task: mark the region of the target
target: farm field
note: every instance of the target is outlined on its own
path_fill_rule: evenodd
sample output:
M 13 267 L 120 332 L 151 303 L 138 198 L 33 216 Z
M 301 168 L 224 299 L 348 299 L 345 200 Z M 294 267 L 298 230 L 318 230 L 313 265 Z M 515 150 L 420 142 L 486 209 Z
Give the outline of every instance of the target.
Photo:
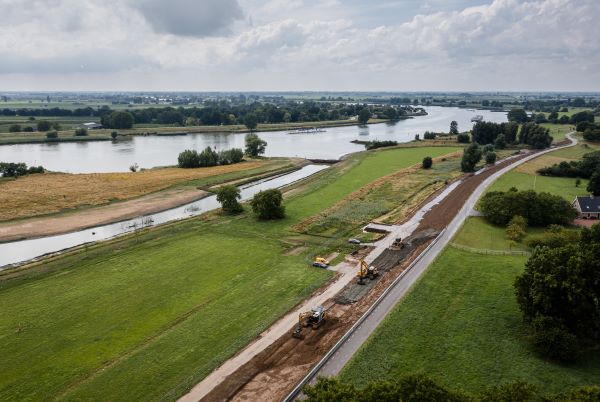
M 223 216 L 218 212 L 128 236 L 37 264 L 28 269 L 0 275 L 0 305 L 6 306 L 0 319 L 0 335 L 3 341 L 3 358 L 0 362 L 0 399 L 20 400 L 50 398 L 72 400 L 92 399 L 101 390 L 106 400 L 175 399 L 256 336 L 276 319 L 330 278 L 330 272 L 309 267 L 309 263 L 316 250 L 334 247 L 346 241 L 300 234 L 291 230 L 292 225 L 331 206 L 352 192 L 380 177 L 420 162 L 424 155 L 440 156 L 457 148 L 404 148 L 357 154 L 292 189 L 286 204 L 287 219 L 275 222 L 258 222 L 247 212 L 234 217 Z M 300 253 L 287 253 L 301 245 L 308 248 Z
M 600 355 L 590 356 L 575 366 L 562 366 L 540 358 L 531 349 L 527 341 L 525 328 L 516 302 L 512 285 L 516 276 L 522 272 L 526 257 L 516 256 L 494 256 L 471 253 L 448 247 L 432 265 L 404 300 L 394 309 L 375 333 L 363 346 L 341 373 L 341 380 L 364 386 L 369 380 L 391 379 L 400 374 L 422 371 L 455 389 L 462 388 L 467 391 L 478 392 L 488 387 L 515 380 L 525 380 L 538 386 L 546 393 L 558 393 L 578 386 L 596 384 L 600 374 Z
M 27 175 L 14 180 L 7 180 L 0 182 L 0 221 L 4 221 L 56 213 L 79 208 L 96 206 L 129 199 L 177 186 L 202 187 L 266 173 L 287 170 L 295 165 L 287 158 L 252 160 L 232 165 L 193 169 L 181 169 L 176 167 L 151 169 L 133 173 L 104 173 L 82 174 L 51 173 Z

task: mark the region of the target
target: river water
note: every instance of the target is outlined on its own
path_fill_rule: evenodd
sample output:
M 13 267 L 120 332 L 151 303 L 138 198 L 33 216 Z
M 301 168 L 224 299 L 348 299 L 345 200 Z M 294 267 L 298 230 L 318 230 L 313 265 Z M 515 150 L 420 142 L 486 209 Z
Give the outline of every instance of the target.
M 221 150 L 235 147 L 244 148 L 244 133 L 216 133 L 214 134 L 193 134 L 182 136 L 133 136 L 123 140 L 113 141 L 72 143 L 30 144 L 0 146 L 0 162 L 24 162 L 30 165 L 41 165 L 50 170 L 77 173 L 128 171 L 130 165 L 137 163 L 142 169 L 176 164 L 178 154 L 185 149 L 193 149 L 200 150 L 208 146 Z M 394 140 L 400 142 L 407 142 L 414 139 L 415 134 L 422 134 L 426 131 L 447 132 L 451 121 L 456 119 L 460 131 L 467 131 L 473 126 L 469 119 L 477 114 L 482 115 L 486 121 L 501 122 L 506 121 L 506 113 L 445 107 L 425 107 L 429 115 L 400 121 L 362 126 L 351 126 L 328 128 L 326 132 L 310 134 L 289 134 L 284 131 L 262 132 L 258 135 L 268 142 L 265 156 L 277 156 L 300 157 L 314 159 L 337 159 L 346 154 L 363 150 L 364 146 L 351 143 L 352 140 Z
M 0 244 L 0 270 L 8 265 L 30 260 L 40 256 L 91 242 L 109 239 L 119 235 L 147 227 L 197 215 L 220 207 L 214 194 L 197 201 L 168 210 L 138 218 L 61 235 L 51 236 L 41 238 Z M 301 180 L 328 167 L 325 165 L 308 165 L 296 171 L 276 177 L 255 182 L 241 187 L 242 200 L 248 200 L 260 191 L 273 188 L 279 188 Z

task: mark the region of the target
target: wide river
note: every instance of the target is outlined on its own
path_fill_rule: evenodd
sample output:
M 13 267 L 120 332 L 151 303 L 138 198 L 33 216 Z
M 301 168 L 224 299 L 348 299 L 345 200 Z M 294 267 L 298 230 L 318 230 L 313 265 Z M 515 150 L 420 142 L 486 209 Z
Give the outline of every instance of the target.
M 176 164 L 178 154 L 185 149 L 193 149 L 200 150 L 208 146 L 221 150 L 237 147 L 244 148 L 244 133 L 216 133 L 214 134 L 191 134 L 183 136 L 133 136 L 123 140 L 95 142 L 39 144 L 29 144 L 0 146 L 0 162 L 24 162 L 30 165 L 41 165 L 50 170 L 77 173 L 128 171 L 130 165 L 137 163 L 142 169 Z M 400 142 L 407 142 L 414 139 L 415 134 L 422 134 L 426 131 L 447 132 L 451 121 L 456 119 L 460 131 L 467 131 L 472 127 L 471 118 L 478 114 L 483 116 L 486 121 L 501 122 L 506 121 L 506 113 L 445 107 L 425 107 L 429 115 L 390 123 L 375 124 L 364 126 L 349 126 L 328 128 L 326 132 L 311 134 L 289 134 L 285 131 L 263 132 L 259 133 L 260 137 L 268 142 L 266 156 L 279 156 L 300 157 L 314 159 L 337 159 L 343 155 L 365 149 L 362 145 L 350 143 L 353 140 L 394 140 Z

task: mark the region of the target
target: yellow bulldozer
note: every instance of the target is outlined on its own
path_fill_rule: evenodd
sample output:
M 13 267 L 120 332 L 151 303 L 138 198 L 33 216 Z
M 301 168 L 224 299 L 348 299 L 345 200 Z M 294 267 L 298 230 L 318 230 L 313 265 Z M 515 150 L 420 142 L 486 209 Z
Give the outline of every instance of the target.
M 303 312 L 299 314 L 299 321 L 297 326 L 295 330 L 292 334 L 293 338 L 303 339 L 302 333 L 303 329 L 310 326 L 314 329 L 318 329 L 322 324 L 325 320 L 326 316 L 326 312 L 325 308 L 321 306 L 313 307 L 310 311 Z
M 358 284 L 363 285 L 365 284 L 364 279 L 368 277 L 372 280 L 374 280 L 379 274 L 379 272 L 377 268 L 373 266 L 369 266 L 364 260 L 365 259 L 361 259 L 360 262 L 360 266 L 359 271 L 357 275 L 358 279 Z

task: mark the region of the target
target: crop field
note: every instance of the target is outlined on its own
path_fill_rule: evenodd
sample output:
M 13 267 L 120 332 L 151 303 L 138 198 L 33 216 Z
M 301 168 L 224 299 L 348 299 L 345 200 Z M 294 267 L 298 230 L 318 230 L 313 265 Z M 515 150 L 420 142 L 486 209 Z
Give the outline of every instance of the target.
M 361 386 L 370 380 L 391 379 L 401 374 L 422 371 L 453 387 L 478 392 L 488 387 L 519 379 L 533 383 L 547 393 L 561 392 L 577 386 L 597 384 L 600 373 L 600 355 L 591 356 L 574 366 L 564 366 L 545 360 L 534 353 L 527 342 L 525 328 L 516 302 L 512 285 L 516 276 L 522 271 L 526 258 L 518 256 L 491 256 L 471 253 L 448 247 L 439 257 L 407 296 L 392 312 L 341 373 L 341 379 Z
M 89 400 L 102 394 L 103 399 L 114 401 L 125 400 L 176 399 L 330 277 L 330 272 L 312 268 L 308 263 L 317 249 L 325 247 L 323 237 L 298 234 L 291 229 L 294 224 L 333 205 L 352 192 L 380 177 L 420 162 L 425 155 L 438 156 L 457 149 L 440 148 L 404 148 L 359 154 L 293 188 L 286 203 L 287 218 L 276 222 L 259 222 L 247 212 L 231 217 L 215 212 L 192 219 L 141 232 L 46 261 L 17 272 L 0 274 L 0 305 L 4 306 L 0 320 L 0 336 L 3 340 L 3 357 L 0 361 L 0 400 L 48 399 Z M 306 248 L 297 254 L 288 251 L 300 245 Z
M 146 170 L 134 173 L 104 173 L 82 174 L 51 173 L 27 175 L 14 180 L 0 181 L 0 221 L 57 213 L 82 207 L 96 206 L 129 199 L 180 185 L 195 186 L 205 186 L 267 172 L 291 167 L 292 163 L 286 159 L 267 159 L 263 160 L 253 160 L 232 165 L 193 169 L 161 168 Z

